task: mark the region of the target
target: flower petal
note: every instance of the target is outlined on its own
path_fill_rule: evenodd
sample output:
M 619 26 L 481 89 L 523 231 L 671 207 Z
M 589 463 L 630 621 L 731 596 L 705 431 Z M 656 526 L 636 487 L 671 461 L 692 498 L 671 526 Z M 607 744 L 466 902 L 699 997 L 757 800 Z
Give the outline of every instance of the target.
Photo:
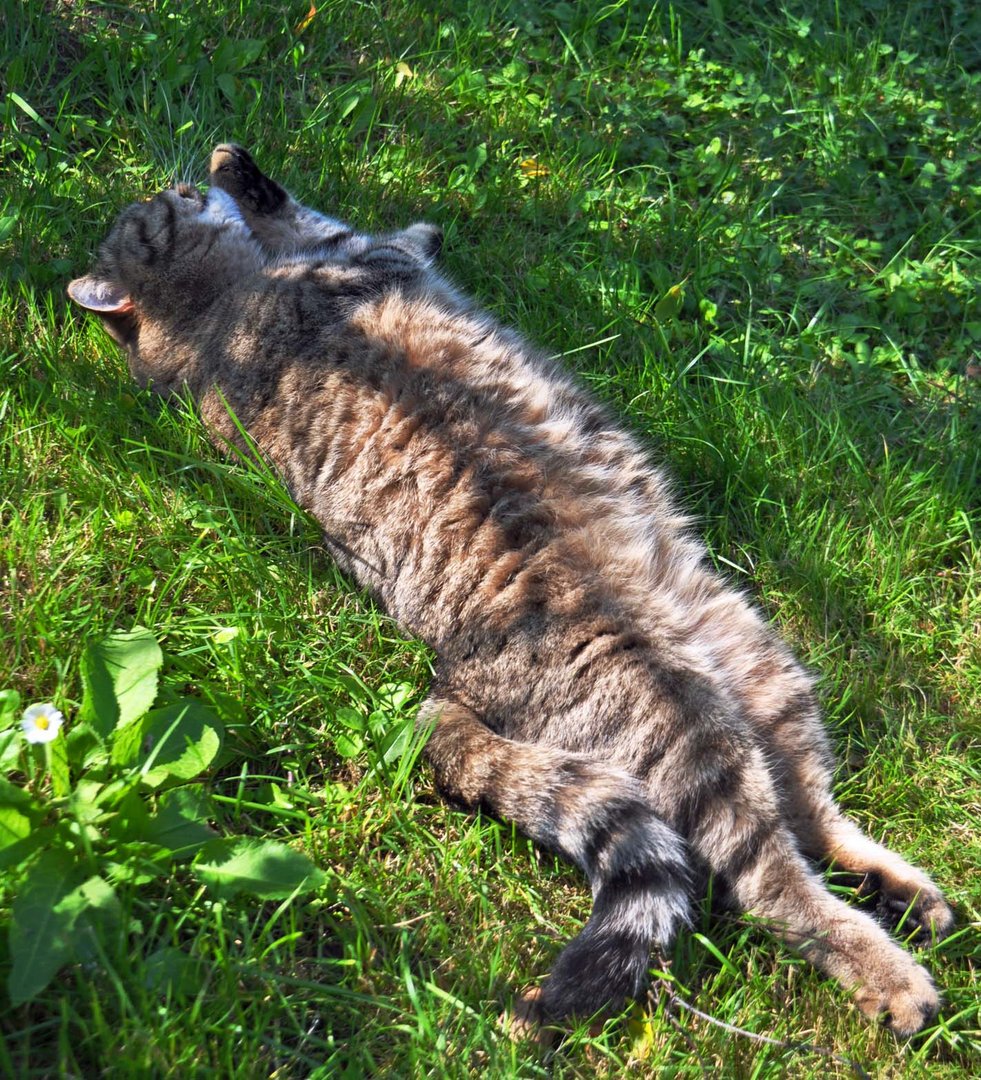
M 25 738 L 28 742 L 40 744 L 49 742 L 56 738 L 64 721 L 63 714 L 50 703 L 37 703 L 24 710 L 21 725 Z

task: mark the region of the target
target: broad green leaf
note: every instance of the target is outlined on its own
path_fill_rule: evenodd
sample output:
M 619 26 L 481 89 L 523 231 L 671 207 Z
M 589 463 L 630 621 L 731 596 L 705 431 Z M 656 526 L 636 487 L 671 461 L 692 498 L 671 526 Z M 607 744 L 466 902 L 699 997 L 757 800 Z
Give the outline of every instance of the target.
M 16 728 L 0 731 L 0 772 L 6 772 L 15 767 L 19 760 L 23 746 L 23 742 L 20 731 Z
M 112 795 L 114 787 L 118 793 L 118 781 L 108 785 L 99 780 L 81 778 L 72 793 L 70 803 L 72 816 L 76 821 L 88 825 L 94 824 L 105 819 L 108 811 L 106 804 L 111 801 L 107 794 Z
M 238 724 L 245 725 L 249 723 L 249 716 L 243 704 L 242 700 L 231 695 L 222 693 L 209 686 L 201 689 L 206 696 L 202 699 L 216 711 L 217 715 L 223 719 L 226 724 Z
M 238 82 L 235 76 L 229 72 L 222 72 L 217 75 L 215 79 L 216 83 L 231 103 L 235 103 L 238 99 L 239 90 L 238 87 Z
M 699 310 L 702 317 L 707 324 L 714 326 L 717 324 L 718 309 L 716 304 L 708 298 L 702 298 L 699 302 Z
M 137 841 L 130 842 L 117 842 L 113 849 L 113 858 L 107 859 L 103 865 L 104 873 L 110 881 L 117 884 L 142 886 L 172 872 L 173 864 L 171 853 L 154 844 Z
M 4 215 L 0 216 L 0 243 L 4 243 L 13 232 L 18 219 L 17 213 L 12 215 Z
M 4 731 L 15 724 L 20 710 L 21 698 L 19 693 L 13 689 L 0 690 L 0 731 Z
M 244 891 L 262 899 L 285 898 L 297 891 L 307 891 L 317 887 L 324 879 L 324 875 L 306 855 L 282 844 L 271 841 L 260 842 L 244 839 L 224 839 L 214 841 L 205 848 L 199 861 L 194 866 L 195 875 L 222 897 L 228 897 Z
M 411 700 L 416 693 L 416 689 L 412 684 L 403 682 L 399 683 L 384 683 L 378 687 L 376 694 L 381 705 L 392 709 L 399 710 Z
M 91 911 L 117 911 L 118 903 L 114 890 L 104 879 L 96 875 L 87 879 L 71 894 L 62 903 L 62 907 L 74 906 L 78 914 L 87 913 Z
M 121 907 L 113 887 L 101 876 L 91 876 L 62 901 L 60 907 L 75 912 L 75 922 L 72 929 L 74 959 L 82 961 L 96 959 L 101 955 L 97 944 L 109 932 L 118 927 L 121 917 Z
M 45 745 L 45 756 L 47 769 L 51 778 L 53 795 L 57 798 L 61 798 L 69 794 L 71 790 L 68 757 L 67 744 L 64 735 L 60 735 Z
M 79 715 L 103 740 L 118 728 L 124 728 L 143 716 L 152 705 L 157 693 L 157 677 L 164 658 L 156 640 L 150 631 L 142 627 L 136 627 L 129 631 L 113 633 L 101 642 L 86 649 L 82 661 L 83 701 Z
M 0 806 L 7 805 L 27 806 L 28 805 L 37 806 L 32 794 L 20 786 L 0 776 Z
M 57 831 L 54 827 L 47 826 L 39 828 L 34 828 L 29 834 L 5 847 L 0 848 L 0 870 L 24 865 L 40 850 L 50 850 Z
M 414 730 L 414 725 L 411 720 L 396 725 L 381 738 L 378 747 L 383 763 L 388 764 L 402 756 L 410 746 Z
M 211 63 L 216 71 L 231 71 L 240 72 L 253 63 L 262 53 L 266 46 L 265 39 L 225 38 L 218 45 L 211 58 Z
M 155 951 L 146 958 L 142 975 L 144 986 L 153 993 L 168 996 L 186 997 L 194 994 L 201 988 L 203 975 L 201 963 L 178 948 L 168 946 Z
M 121 729 L 114 738 L 111 754 L 112 763 L 138 768 L 146 785 L 157 787 L 169 780 L 189 780 L 203 773 L 215 758 L 221 746 L 223 731 L 221 723 L 209 708 L 195 699 L 183 699 L 163 708 L 148 713 L 140 722 Z
M 334 712 L 334 719 L 350 731 L 361 732 L 365 731 L 367 726 L 365 718 L 358 710 L 348 706 L 344 706 L 337 708 Z
M 337 753 L 344 758 L 352 758 L 358 755 L 363 748 L 364 744 L 363 738 L 359 735 L 355 734 L 350 735 L 342 733 L 335 737 L 334 742 Z
M 201 789 L 184 787 L 165 794 L 161 797 L 158 812 L 148 819 L 142 839 L 168 849 L 176 858 L 189 857 L 216 837 L 216 832 L 206 823 L 211 809 L 209 799 Z
M 75 721 L 66 735 L 67 748 L 69 759 L 83 770 L 106 763 L 109 758 L 103 741 L 90 724 Z
M 10 953 L 12 965 L 8 979 L 8 991 L 12 1005 L 18 1005 L 30 1000 L 46 987 L 59 968 L 71 959 L 73 948 L 71 930 L 79 910 L 71 904 L 62 909 L 61 904 L 84 881 L 84 873 L 65 850 L 48 851 L 31 867 L 25 883 L 13 904 L 10 931 Z
M 0 805 L 0 850 L 7 848 L 27 837 L 30 831 L 31 822 L 29 817 L 13 807 Z
M 150 819 L 150 814 L 145 800 L 136 790 L 129 792 L 119 804 L 108 831 L 111 838 L 116 841 L 141 841 L 145 839 Z
M 280 785 L 270 781 L 268 788 L 268 797 L 270 805 L 286 809 L 293 809 L 295 805 L 293 801 Z

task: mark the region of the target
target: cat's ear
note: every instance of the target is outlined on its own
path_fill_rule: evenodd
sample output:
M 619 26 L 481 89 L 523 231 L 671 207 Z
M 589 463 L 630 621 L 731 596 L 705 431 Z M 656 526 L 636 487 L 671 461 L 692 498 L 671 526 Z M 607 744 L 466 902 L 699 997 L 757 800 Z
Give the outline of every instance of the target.
M 69 297 L 82 307 L 99 316 L 111 336 L 123 346 L 129 345 L 135 337 L 137 322 L 135 306 L 128 292 L 120 286 L 89 275 L 70 281 L 67 290 Z
M 416 223 L 403 230 L 399 235 L 399 239 L 410 246 L 415 254 L 427 265 L 431 265 L 437 258 L 442 250 L 443 240 L 443 232 L 441 228 L 427 223 Z

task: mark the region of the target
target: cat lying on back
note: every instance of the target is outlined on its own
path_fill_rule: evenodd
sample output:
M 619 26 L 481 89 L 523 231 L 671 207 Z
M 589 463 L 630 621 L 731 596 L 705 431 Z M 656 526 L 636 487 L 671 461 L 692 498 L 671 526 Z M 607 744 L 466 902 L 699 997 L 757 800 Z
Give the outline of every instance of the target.
M 644 449 L 569 374 L 460 295 L 433 267 L 441 234 L 427 224 L 372 238 L 298 204 L 238 147 L 215 149 L 208 195 L 184 185 L 122 212 L 91 273 L 68 286 L 72 299 L 98 314 L 125 351 L 135 378 L 162 394 L 191 391 L 216 441 L 241 445 L 240 424 L 288 484 L 293 497 L 319 519 L 336 560 L 406 629 L 429 643 L 437 655 L 437 677 L 419 719 L 432 729 L 426 749 L 442 791 L 470 806 L 483 806 L 581 867 L 593 887 L 593 909 L 583 931 L 557 956 L 539 1004 L 545 1019 L 590 1015 L 642 990 L 653 949 L 666 950 L 690 917 L 692 882 L 708 869 L 724 882 L 734 905 L 769 921 L 775 933 L 851 990 L 864 1014 L 885 1017 L 900 1036 L 915 1032 L 936 1014 L 939 999 L 930 978 L 869 916 L 832 896 L 809 860 L 825 860 L 876 883 L 885 912 L 937 937 L 952 928 L 952 914 L 930 878 L 863 834 L 836 806 L 830 793 L 831 761 L 810 679 L 753 607 L 714 573 Z

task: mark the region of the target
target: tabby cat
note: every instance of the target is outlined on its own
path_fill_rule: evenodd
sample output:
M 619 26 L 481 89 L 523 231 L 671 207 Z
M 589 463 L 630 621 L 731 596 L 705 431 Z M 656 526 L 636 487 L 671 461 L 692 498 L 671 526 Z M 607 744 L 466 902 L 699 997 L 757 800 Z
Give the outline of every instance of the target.
M 852 991 L 862 1011 L 908 1036 L 936 1015 L 939 999 L 930 978 L 870 916 L 830 895 L 812 859 L 864 876 L 879 891 L 881 912 L 936 938 L 951 929 L 953 916 L 930 878 L 866 836 L 840 813 L 830 794 L 831 760 L 810 678 L 747 600 L 717 576 L 642 446 L 564 370 L 465 298 L 433 267 L 442 234 L 424 223 L 374 238 L 300 205 L 241 148 L 222 144 L 213 152 L 207 196 L 185 184 L 122 212 L 90 274 L 69 284 L 70 297 L 100 317 L 126 352 L 134 378 L 163 395 L 191 392 L 216 442 L 243 445 L 243 428 L 288 485 L 293 497 L 318 518 L 335 558 L 406 630 L 428 642 L 437 655 L 436 678 L 419 720 L 431 730 L 426 749 L 441 791 L 470 807 L 483 806 L 580 867 L 593 887 L 593 908 L 582 932 L 561 951 L 541 992 L 539 1007 L 546 1020 L 593 1014 L 643 990 L 652 950 L 665 951 L 689 920 L 694 884 L 711 870 L 739 909 L 767 920 L 781 938 Z

